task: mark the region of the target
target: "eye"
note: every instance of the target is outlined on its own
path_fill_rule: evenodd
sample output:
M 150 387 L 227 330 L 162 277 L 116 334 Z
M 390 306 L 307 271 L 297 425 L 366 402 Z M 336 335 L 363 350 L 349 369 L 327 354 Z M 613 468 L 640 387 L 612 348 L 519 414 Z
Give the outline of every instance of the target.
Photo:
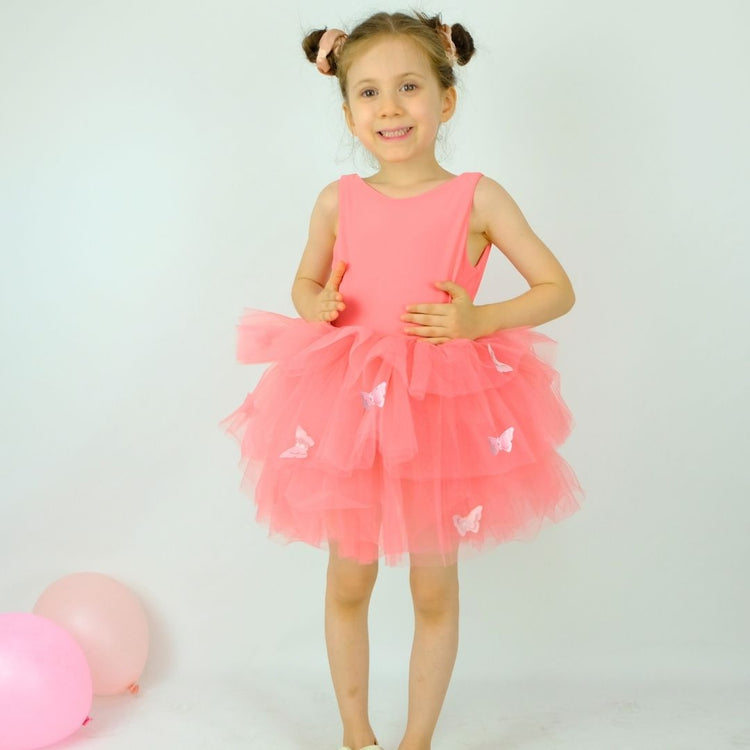
M 368 92 L 373 92 L 373 94 L 375 90 L 371 88 L 368 88 L 360 92 L 360 96 L 362 96 L 366 98 L 371 98 L 368 94 Z
M 418 88 L 417 84 L 413 83 L 405 83 L 403 87 L 410 91 L 415 89 Z M 413 87 L 411 88 L 406 88 L 408 87 Z

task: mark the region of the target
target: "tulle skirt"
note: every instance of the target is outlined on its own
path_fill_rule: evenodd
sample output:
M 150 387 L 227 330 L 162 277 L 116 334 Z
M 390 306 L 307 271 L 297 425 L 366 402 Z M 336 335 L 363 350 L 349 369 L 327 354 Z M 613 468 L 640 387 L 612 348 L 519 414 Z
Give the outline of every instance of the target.
M 337 326 L 246 308 L 238 325 L 237 359 L 244 363 L 272 363 L 240 406 L 218 424 L 240 443 L 241 488 L 255 498 L 257 521 L 268 525 L 268 536 L 283 543 L 300 541 L 326 549 L 335 541 L 338 554 L 364 564 L 383 559 L 387 565 L 417 564 L 444 565 L 499 542 L 535 537 L 544 519 L 557 523 L 579 509 L 583 493 L 573 470 L 555 450 L 570 433 L 574 421 L 559 392 L 559 375 L 553 366 L 556 342 L 529 327 L 507 328 L 476 340 L 456 339 L 437 346 L 408 334 L 384 334 L 362 326 Z

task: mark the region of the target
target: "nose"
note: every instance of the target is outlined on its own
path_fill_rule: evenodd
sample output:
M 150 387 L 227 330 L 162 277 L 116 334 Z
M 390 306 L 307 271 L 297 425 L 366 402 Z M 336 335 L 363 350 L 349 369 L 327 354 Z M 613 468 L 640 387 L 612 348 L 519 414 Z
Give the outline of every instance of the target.
M 397 93 L 387 92 L 382 92 L 379 98 L 379 113 L 381 117 L 390 117 L 401 112 L 401 106 Z

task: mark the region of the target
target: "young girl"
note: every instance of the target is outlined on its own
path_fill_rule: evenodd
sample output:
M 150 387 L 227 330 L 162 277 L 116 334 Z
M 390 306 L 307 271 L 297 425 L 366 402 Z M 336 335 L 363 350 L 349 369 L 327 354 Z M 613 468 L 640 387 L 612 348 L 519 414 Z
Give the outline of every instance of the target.
M 376 13 L 347 34 L 337 29 L 312 32 L 302 43 L 307 56 L 322 73 L 338 77 L 348 129 L 377 160 L 380 171 L 365 179 L 350 173 L 323 188 L 313 209 L 308 240 L 291 291 L 299 319 L 249 308 L 239 323 L 238 359 L 244 363 L 273 362 L 244 403 L 220 424 L 241 443 L 244 488 L 254 493 L 258 516 L 276 539 L 297 540 L 328 549 L 325 632 L 332 677 L 343 724 L 343 750 L 380 749 L 368 715 L 368 607 L 381 555 L 388 565 L 401 565 L 408 554 L 416 631 L 410 665 L 408 722 L 398 750 L 429 750 L 456 657 L 458 628 L 458 549 L 477 551 L 505 540 L 534 537 L 544 519 L 559 521 L 578 509 L 582 492 L 573 471 L 555 450 L 571 432 L 572 418 L 558 391 L 559 376 L 550 360 L 555 342 L 531 328 L 567 313 L 575 301 L 571 284 L 561 265 L 528 225 L 514 201 L 497 182 L 477 172 L 449 173 L 435 159 L 435 143 L 440 125 L 450 119 L 456 106 L 454 66 L 467 64 L 475 50 L 470 34 L 459 24 L 443 25 L 439 16 Z M 483 305 L 473 303 L 492 244 L 499 248 L 531 287 L 515 299 Z M 545 359 L 534 348 L 547 348 Z

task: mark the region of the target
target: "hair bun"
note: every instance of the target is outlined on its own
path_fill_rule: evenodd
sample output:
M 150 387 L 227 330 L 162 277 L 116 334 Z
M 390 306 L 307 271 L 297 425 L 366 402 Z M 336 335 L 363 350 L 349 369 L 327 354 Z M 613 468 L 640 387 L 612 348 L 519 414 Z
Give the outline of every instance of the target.
M 314 64 L 316 64 L 320 41 L 326 29 L 318 29 L 311 32 L 305 36 L 302 42 L 302 48 L 308 61 Z
M 457 64 L 462 65 L 467 64 L 474 54 L 476 50 L 472 36 L 461 23 L 451 24 L 451 37 L 456 48 L 457 58 Z
M 332 29 L 318 29 L 305 36 L 302 42 L 302 47 L 306 57 L 309 61 L 315 64 L 320 72 L 326 75 L 335 75 L 337 70 L 337 59 L 341 46 L 348 36 L 342 29 L 330 28 Z M 325 49 L 321 49 L 321 45 L 325 45 Z

